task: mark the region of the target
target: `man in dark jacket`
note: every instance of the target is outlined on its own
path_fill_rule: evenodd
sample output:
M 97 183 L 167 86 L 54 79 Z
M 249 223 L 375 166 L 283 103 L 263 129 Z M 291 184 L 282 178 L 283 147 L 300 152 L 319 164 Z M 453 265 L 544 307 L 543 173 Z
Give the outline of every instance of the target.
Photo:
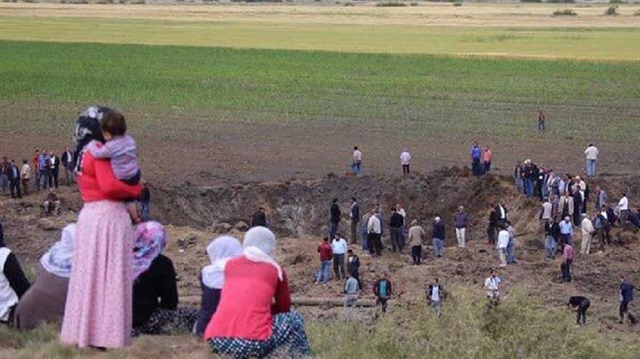
M 56 155 L 53 151 L 50 151 L 51 169 L 50 175 L 51 174 L 49 183 L 51 184 L 49 185 L 55 188 L 58 188 L 59 171 L 60 169 L 61 161 L 60 157 Z
M 392 284 L 388 278 L 386 271 L 382 277 L 375 282 L 374 287 L 374 293 L 376 297 L 376 305 L 380 305 L 383 313 L 386 313 L 388 300 L 393 293 L 392 288 Z
M 350 213 L 351 225 L 351 243 L 353 244 L 357 243 L 358 224 L 360 219 L 359 205 L 355 197 L 352 197 L 352 201 Z
M 586 311 L 590 306 L 590 302 L 588 298 L 581 296 L 571 296 L 567 301 L 568 308 L 577 312 L 577 325 L 582 325 L 586 324 Z
M 624 275 L 621 275 L 620 294 L 620 304 L 619 311 L 620 319 L 619 323 L 623 325 L 624 319 L 624 315 L 626 314 L 631 324 L 634 325 L 637 323 L 637 319 L 630 313 L 628 307 L 630 303 L 633 299 L 633 292 L 634 286 L 626 279 Z
M 397 250 L 402 253 L 402 227 L 404 223 L 404 219 L 400 213 L 398 213 L 395 207 L 391 207 L 392 214 L 390 218 L 389 224 L 390 228 L 390 236 L 393 253 Z
M 359 258 L 350 248 L 347 252 L 348 255 L 347 260 L 347 271 L 351 276 L 357 280 L 360 288 L 361 289 L 363 288 L 359 277 L 359 272 L 360 262 Z
M 440 217 L 435 217 L 433 228 L 433 245 L 434 255 L 439 258 L 443 257 L 444 253 L 444 249 L 445 229 L 444 224 Z
M 20 176 L 20 170 L 17 166 L 14 159 L 10 164 L 9 181 L 11 196 L 13 198 L 22 198 L 21 192 L 20 181 L 21 177 Z
M 557 245 L 560 234 L 560 229 L 558 223 L 557 224 L 552 216 L 545 225 L 545 239 L 546 259 L 554 259 L 557 251 Z
M 434 282 L 428 286 L 426 293 L 427 297 L 427 301 L 432 307 L 437 317 L 441 317 L 441 303 L 445 296 L 444 288 L 439 282 L 439 278 L 434 278 Z
M 265 209 L 264 207 L 259 207 L 257 211 L 252 215 L 251 226 L 251 227 L 255 227 L 258 226 L 267 227 L 267 223 Z
M 69 147 L 66 147 L 66 148 L 61 158 L 61 164 L 65 171 L 65 175 L 66 185 L 70 185 L 73 180 L 73 155 Z
M 329 235 L 329 238 L 334 238 L 336 233 L 338 232 L 338 226 L 340 221 L 341 213 L 337 203 L 339 199 L 335 198 L 334 198 L 332 202 L 332 204 L 330 208 L 330 223 L 331 227 Z
M 0 164 L 0 180 L 3 192 L 3 195 L 7 196 L 7 190 L 9 186 L 9 181 L 11 172 L 10 168 L 10 164 L 8 161 L 7 157 L 3 157 L 2 163 L 1 161 Z
M 498 218 L 497 214 L 496 209 L 490 206 L 489 205 L 489 210 L 490 210 L 489 214 L 487 232 L 488 238 L 488 242 L 491 246 L 496 244 L 496 238 L 497 234 Z

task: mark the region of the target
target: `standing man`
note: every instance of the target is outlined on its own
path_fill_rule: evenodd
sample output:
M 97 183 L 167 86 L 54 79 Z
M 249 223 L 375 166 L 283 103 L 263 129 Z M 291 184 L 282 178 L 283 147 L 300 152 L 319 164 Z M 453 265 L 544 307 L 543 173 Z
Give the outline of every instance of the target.
M 49 181 L 47 169 L 50 158 L 47 151 L 43 149 L 38 158 L 38 165 L 37 165 L 39 181 L 38 190 L 41 188 L 45 191 L 48 187 L 48 183 Z
M 8 194 L 7 190 L 9 189 L 10 185 L 9 178 L 10 180 L 11 171 L 10 164 L 8 161 L 7 157 L 3 157 L 3 161 L 0 164 L 0 180 L 3 192 L 3 195 L 7 196 Z
M 60 167 L 61 163 L 60 157 L 56 156 L 54 152 L 55 151 L 50 151 L 51 165 L 51 177 L 50 184 L 56 188 L 57 189 L 58 188 L 59 172 Z
M 32 175 L 30 166 L 29 165 L 27 159 L 23 160 L 23 164 L 20 171 L 20 175 L 23 188 L 23 191 L 24 195 L 28 195 L 28 184 L 30 179 Z
M 439 258 L 443 257 L 444 253 L 445 226 L 440 217 L 436 216 L 434 220 L 433 231 L 433 245 L 434 255 Z
M 317 251 L 320 255 L 320 261 L 321 265 L 317 275 L 316 284 L 322 283 L 326 285 L 328 283 L 330 274 L 329 270 L 333 256 L 332 249 L 329 243 L 328 237 L 324 237 L 322 241 L 317 248 Z
M 624 275 L 619 276 L 621 280 L 620 289 L 620 304 L 619 311 L 620 319 L 619 324 L 623 324 L 624 320 L 624 315 L 626 314 L 631 324 L 634 325 L 637 323 L 637 319 L 629 311 L 628 306 L 633 299 L 633 293 L 634 286 L 626 279 Z
M 600 210 L 607 204 L 608 200 L 608 196 L 605 191 L 601 189 L 601 188 L 598 184 L 595 188 L 595 196 L 596 200 L 595 205 L 596 210 Z
M 617 210 L 619 211 L 620 215 L 620 227 L 624 227 L 629 212 L 628 197 L 627 199 L 626 193 L 623 193 L 621 198 L 617 206 Z
M 496 206 L 496 208 L 497 222 L 498 226 L 504 225 L 506 222 L 508 217 L 506 208 L 503 200 L 500 200 Z
M 401 253 L 403 248 L 402 243 L 402 228 L 404 220 L 401 214 L 398 213 L 395 207 L 391 207 L 392 214 L 389 222 L 390 232 L 390 236 L 392 248 L 392 253 L 397 251 Z
M 406 212 L 402 206 L 400 203 L 396 204 L 396 212 L 402 216 L 401 237 L 401 251 L 403 250 L 406 244 L 407 235 L 406 222 Z
M 354 307 L 356 306 L 360 290 L 361 290 L 359 283 L 351 274 L 348 274 L 348 278 L 345 284 L 344 291 L 346 296 L 345 301 L 345 308 L 350 307 Z
M 493 206 L 489 206 L 489 214 L 487 232 L 488 238 L 488 242 L 491 246 L 496 244 L 496 239 L 498 224 L 498 217 L 495 209 Z
M 400 156 L 401 166 L 402 166 L 403 174 L 409 174 L 410 172 L 410 166 L 411 156 L 407 149 L 405 147 L 402 152 Z
M 470 153 L 472 164 L 472 172 L 474 176 L 480 176 L 482 173 L 481 165 L 480 161 L 481 157 L 481 150 L 477 142 L 475 142 L 473 147 L 471 148 Z
M 252 215 L 251 226 L 252 227 L 260 226 L 265 227 L 267 227 L 267 223 L 265 209 L 264 207 L 260 206 L 256 212 Z M 147 187 L 145 183 L 145 188 Z
M 142 189 L 140 197 L 141 212 L 142 216 L 142 220 L 146 222 L 150 220 L 150 192 L 147 181 L 141 181 Z M 265 223 L 264 227 L 266 227 L 266 218 Z M 264 212 L 261 213 L 264 215 Z
M 585 151 L 586 159 L 586 164 L 587 162 L 586 168 L 587 176 L 590 177 L 594 177 L 596 174 L 596 163 L 597 157 L 599 153 L 598 149 L 591 143 Z
M 580 296 L 571 296 L 567 301 L 568 309 L 572 310 L 577 312 L 577 319 L 576 324 L 580 326 L 586 324 L 586 312 L 590 305 L 590 301 L 586 297 Z
M 368 226 L 371 213 L 367 211 L 366 210 L 362 217 L 361 230 L 361 243 L 363 251 L 368 251 L 369 249 L 368 234 Z
M 32 161 L 33 165 L 33 169 L 35 176 L 35 185 L 36 191 L 40 191 L 40 184 L 41 178 L 40 180 L 39 164 L 40 154 L 39 149 L 36 149 Z
M 560 232 L 561 244 L 564 248 L 564 245 L 572 243 L 572 239 L 573 225 L 571 222 L 570 217 L 567 216 L 563 221 L 559 223 Z
M 377 299 L 376 301 L 376 305 L 380 305 L 383 313 L 386 313 L 388 300 L 393 293 L 392 288 L 392 284 L 388 278 L 388 273 L 384 272 L 381 278 L 376 281 L 374 285 L 374 293 Z
M 346 278 L 345 265 L 345 255 L 347 251 L 347 243 L 345 239 L 341 238 L 339 233 L 336 233 L 334 238 L 331 243 L 331 247 L 333 255 L 333 267 L 335 276 L 338 280 Z
M 590 253 L 590 249 L 593 235 L 595 231 L 592 221 L 588 218 L 587 214 L 583 213 L 582 218 L 581 226 L 582 236 L 581 248 L 580 253 L 588 255 Z
M 543 132 L 546 131 L 546 118 L 542 111 L 539 111 L 538 118 L 538 130 Z
M 442 300 L 445 296 L 445 293 L 443 287 L 439 282 L 439 280 L 436 276 L 433 283 L 428 286 L 427 291 L 427 299 L 428 303 L 433 307 L 434 312 L 438 318 L 441 316 L 441 304 Z
M 516 262 L 515 249 L 514 250 L 515 244 L 515 229 L 512 225 L 510 221 L 506 222 L 507 231 L 509 234 L 509 239 L 506 252 L 507 256 L 507 264 L 515 264 Z
M 550 201 L 549 202 L 549 198 L 545 198 L 543 203 L 542 206 L 539 218 L 542 223 L 545 224 L 551 219 L 552 215 L 552 211 L 553 207 Z
M 562 277 L 564 282 L 571 282 L 572 280 L 571 266 L 574 258 L 574 252 L 573 248 L 571 244 L 566 244 L 563 250 L 563 254 L 561 266 Z
M 412 261 L 414 265 L 420 265 L 422 257 L 422 247 L 426 234 L 423 228 L 418 225 L 418 221 L 414 219 L 411 223 L 411 227 L 409 228 L 408 241 L 411 247 L 411 251 Z
M 468 227 L 469 218 L 468 214 L 464 210 L 464 206 L 459 206 L 457 211 L 454 216 L 454 225 L 459 248 L 465 248 L 466 244 L 466 237 L 465 239 L 467 225 Z
M 360 215 L 359 206 L 355 197 L 352 197 L 351 200 L 352 201 L 350 210 L 351 228 L 351 243 L 353 244 L 357 243 L 358 224 L 360 219 Z
M 347 252 L 348 255 L 347 260 L 347 273 L 357 280 L 360 289 L 362 289 L 362 285 L 359 276 L 360 261 L 358 255 L 354 254 L 353 250 L 349 249 Z
M 353 174 L 357 176 L 361 176 L 361 167 L 363 156 L 362 152 L 359 150 L 358 146 L 354 146 L 353 149 L 354 149 L 352 159 L 352 166 L 351 166 Z
M 367 225 L 368 239 L 368 245 L 371 256 L 375 254 L 380 257 L 382 251 L 381 234 L 381 222 L 376 214 L 377 214 L 377 210 L 373 209 Z
M 67 146 L 61 158 L 61 163 L 64 168 L 65 172 L 65 180 L 67 185 L 70 185 L 73 180 L 73 155 L 68 146 Z
M 497 248 L 500 262 L 499 267 L 507 267 L 507 249 L 509 241 L 509 233 L 504 226 L 500 226 L 500 230 L 498 234 L 498 239 Z
M 554 259 L 557 251 L 557 243 L 559 238 L 560 232 L 559 224 L 555 222 L 554 218 L 550 218 L 548 222 L 545 225 L 545 239 L 546 259 Z
M 482 158 L 483 158 L 483 173 L 488 173 L 491 167 L 492 157 L 492 152 L 489 146 L 485 146 Z
M 339 199 L 335 198 L 332 200 L 332 204 L 330 208 L 330 230 L 329 237 L 333 239 L 338 231 L 339 221 L 340 223 L 341 212 L 337 203 Z
M 17 198 L 21 199 L 22 198 L 20 186 L 21 180 L 20 170 L 17 166 L 14 159 L 10 164 L 10 190 L 12 198 Z

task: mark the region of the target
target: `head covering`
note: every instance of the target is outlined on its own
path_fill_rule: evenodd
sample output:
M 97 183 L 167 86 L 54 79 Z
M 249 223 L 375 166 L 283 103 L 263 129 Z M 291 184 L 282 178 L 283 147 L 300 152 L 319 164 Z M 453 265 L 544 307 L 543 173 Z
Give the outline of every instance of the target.
M 105 141 L 100 128 L 100 124 L 105 112 L 112 111 L 111 109 L 100 106 L 91 106 L 81 113 L 76 123 L 73 135 L 74 144 L 73 165 L 77 172 L 79 169 L 79 157 L 84 147 L 93 140 L 96 140 L 104 143 Z
M 282 269 L 273 258 L 275 250 L 276 240 L 275 234 L 272 231 L 265 227 L 258 226 L 250 229 L 245 233 L 243 247 L 244 248 L 243 253 L 246 258 L 255 262 L 261 262 L 269 264 L 275 267 L 278 273 L 279 280 L 283 280 Z
M 438 216 L 435 217 L 435 222 L 437 222 L 441 221 L 441 218 Z
M 154 221 L 148 221 L 138 225 L 135 232 L 135 237 L 133 259 L 133 267 L 132 276 L 134 280 L 141 274 L 145 272 L 151 265 L 154 259 L 160 255 L 166 244 L 166 233 L 162 224 Z
M 418 224 L 418 221 L 415 219 L 414 218 L 411 222 L 411 225 L 414 226 Z
M 243 255 L 243 249 L 241 243 L 235 238 L 228 236 L 221 236 L 212 241 L 207 247 L 206 251 L 210 259 L 211 264 L 203 268 L 202 273 L 202 281 L 205 286 L 215 289 L 222 289 L 224 282 L 224 269 L 228 260 Z
M 64 227 L 61 234 L 60 240 L 57 242 L 41 257 L 40 262 L 43 268 L 48 272 L 59 277 L 69 278 L 71 272 L 74 246 L 76 230 L 76 223 L 71 223 Z

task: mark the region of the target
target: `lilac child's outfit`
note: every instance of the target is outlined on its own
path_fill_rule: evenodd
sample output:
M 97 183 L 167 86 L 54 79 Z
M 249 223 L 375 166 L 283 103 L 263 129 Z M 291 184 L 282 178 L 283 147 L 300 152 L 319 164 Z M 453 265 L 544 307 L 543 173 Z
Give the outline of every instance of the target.
M 140 181 L 141 175 L 137 161 L 136 146 L 135 142 L 131 136 L 126 135 L 115 136 L 101 147 L 97 147 L 95 143 L 91 143 L 88 149 L 94 157 L 103 159 L 106 158 L 111 158 L 111 166 L 116 178 L 130 185 L 135 185 Z

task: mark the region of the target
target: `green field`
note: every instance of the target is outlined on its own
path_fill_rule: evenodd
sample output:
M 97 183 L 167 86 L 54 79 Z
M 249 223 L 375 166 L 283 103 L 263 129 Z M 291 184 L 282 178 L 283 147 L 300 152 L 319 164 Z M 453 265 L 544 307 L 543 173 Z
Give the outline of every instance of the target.
M 397 122 L 419 132 L 446 133 L 454 131 L 459 135 L 488 134 L 525 138 L 529 135 L 530 119 L 538 109 L 553 110 L 555 117 L 566 119 L 560 130 L 568 137 L 586 136 L 598 125 L 599 135 L 612 140 L 633 143 L 640 125 L 636 120 L 640 115 L 640 62 L 582 62 L 463 58 L 420 55 L 360 54 L 300 51 L 120 45 L 76 44 L 0 41 L 0 97 L 4 103 L 2 111 L 13 111 L 16 107 L 41 102 L 82 107 L 88 103 L 107 103 L 152 117 L 160 115 L 206 119 L 210 121 L 265 122 L 300 121 L 370 121 L 374 123 Z
M 0 21 L 0 40 L 22 40 L 35 41 L 116 43 L 271 49 L 319 50 L 350 52 L 449 54 L 484 54 L 492 56 L 611 60 L 640 60 L 640 28 L 556 28 L 489 27 L 429 27 L 410 25 L 364 25 L 301 23 L 280 23 L 274 24 L 257 22 L 197 21 L 95 18 L 40 18 L 1 16 Z

